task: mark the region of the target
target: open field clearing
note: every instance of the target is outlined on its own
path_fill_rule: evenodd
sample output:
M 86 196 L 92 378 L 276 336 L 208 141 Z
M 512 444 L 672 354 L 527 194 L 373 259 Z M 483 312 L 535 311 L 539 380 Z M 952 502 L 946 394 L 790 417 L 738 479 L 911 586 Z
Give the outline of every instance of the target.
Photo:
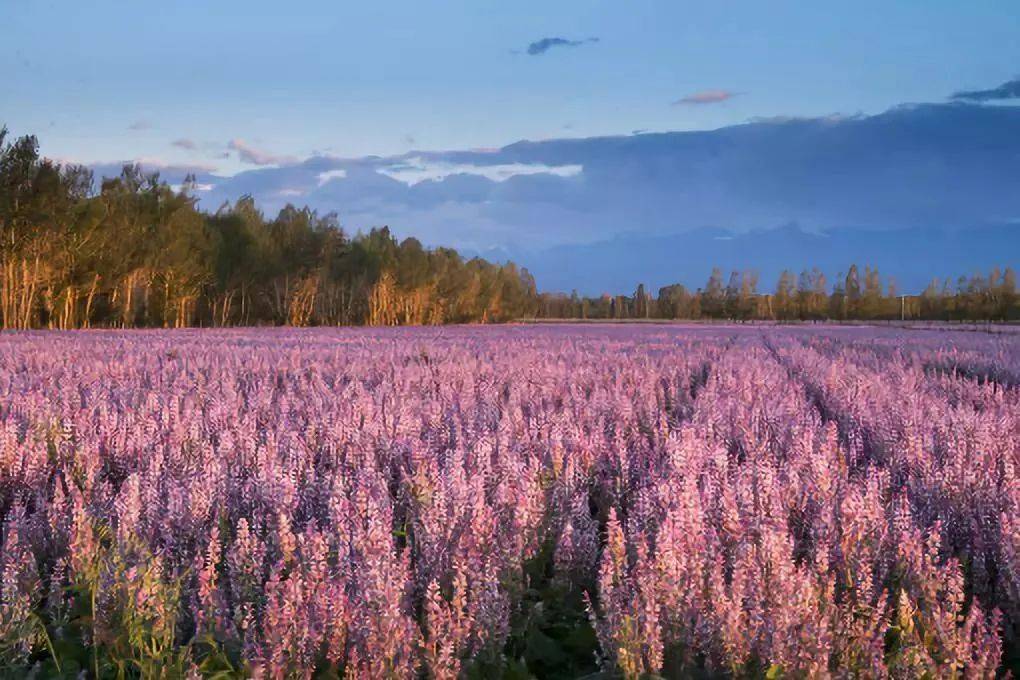
M 420 677 L 743 676 L 988 677 L 1017 665 L 1020 580 L 1020 335 L 889 328 L 553 325 L 414 329 L 109 331 L 0 334 L 0 508 L 1 518 L 0 667 L 10 674 L 170 677 Z

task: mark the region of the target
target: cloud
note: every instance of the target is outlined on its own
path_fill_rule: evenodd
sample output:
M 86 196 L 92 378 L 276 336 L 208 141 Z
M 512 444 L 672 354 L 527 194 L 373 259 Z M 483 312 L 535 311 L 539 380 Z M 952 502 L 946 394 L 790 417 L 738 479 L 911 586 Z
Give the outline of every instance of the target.
M 142 166 L 146 171 L 158 171 L 162 172 L 167 171 L 175 173 L 186 173 L 199 174 L 215 172 L 217 168 L 213 165 L 201 163 L 189 163 L 181 164 L 172 162 L 156 157 L 146 157 L 142 156 L 129 161 L 124 161 L 120 164 L 129 163 L 134 163 Z
M 964 231 L 1020 215 L 1020 167 L 1020 107 L 946 103 L 898 107 L 878 115 L 792 119 L 698 131 L 671 132 L 653 129 L 654 134 L 515 142 L 500 149 L 425 151 L 386 157 L 313 157 L 296 164 L 265 167 L 248 165 L 232 176 L 199 175 L 198 182 L 217 184 L 214 190 L 196 195 L 209 210 L 248 192 L 269 215 L 291 200 L 324 212 L 341 209 L 350 231 L 387 223 L 399 236 L 414 235 L 424 243 L 474 249 L 520 246 L 520 253 L 568 243 L 578 258 L 551 258 L 539 269 L 541 286 L 557 287 L 570 271 L 581 272 L 592 287 L 615 289 L 614 281 L 584 258 L 575 245 L 605 240 L 633 231 L 650 239 L 648 248 L 631 256 L 626 236 L 612 242 L 601 261 L 633 277 L 650 270 L 641 258 L 660 257 L 659 272 L 687 271 L 676 260 L 682 253 L 659 237 L 718 225 L 735 234 L 794 222 L 811 233 L 844 225 L 854 233 L 899 228 Z M 993 262 L 976 259 L 979 252 L 1008 253 L 1020 234 L 1014 223 L 1012 240 L 983 241 L 963 250 L 950 273 Z M 753 258 L 732 264 L 749 267 L 758 256 L 756 242 L 714 240 L 718 230 L 693 246 L 695 254 L 752 252 Z M 831 252 L 821 247 L 801 257 L 777 251 L 775 261 L 799 268 L 825 264 L 817 254 Z M 849 240 L 830 250 L 843 269 L 856 257 L 868 258 L 868 250 L 846 250 Z M 900 257 L 904 265 L 935 272 L 929 261 Z M 347 175 L 318 186 L 319 174 L 344 169 Z M 293 199 L 278 192 L 297 189 L 307 193 Z M 166 181 L 181 182 L 184 176 L 163 172 Z M 620 282 L 620 289 L 633 289 L 632 283 Z M 524 265 L 542 264 L 520 258 Z
M 347 173 L 345 169 L 336 169 L 322 172 L 317 175 L 318 186 L 322 186 L 334 179 L 342 179 L 346 177 Z
M 533 56 L 541 55 L 545 53 L 553 47 L 578 47 L 588 43 L 595 43 L 599 42 L 599 37 L 591 37 L 580 40 L 571 40 L 560 37 L 546 37 L 531 43 L 527 49 L 527 54 Z
M 224 149 L 219 143 L 208 141 L 199 141 L 189 138 L 179 138 L 171 141 L 171 146 L 212 159 L 221 160 L 226 160 L 231 158 L 231 152 Z M 293 159 L 286 158 L 288 161 Z
M 139 131 L 151 129 L 153 126 L 151 121 L 144 119 L 140 119 L 135 121 L 128 126 L 128 129 L 134 131 Z
M 584 170 L 581 164 L 552 165 L 537 163 L 532 164 L 518 163 L 511 163 L 480 165 L 442 161 L 435 161 L 416 157 L 397 164 L 381 167 L 377 171 L 381 174 L 411 186 L 427 181 L 441 181 L 451 176 L 460 175 L 477 175 L 495 182 L 502 182 L 515 176 L 524 175 L 552 175 L 560 177 L 570 177 L 578 175 Z
M 195 183 L 190 186 L 197 192 L 209 192 L 215 189 L 216 185 L 211 183 Z M 170 188 L 175 192 L 179 192 L 186 186 L 182 183 L 178 183 L 176 184 L 170 184 Z
M 837 112 L 821 116 L 805 116 L 785 115 L 763 116 L 754 116 L 747 119 L 747 123 L 758 124 L 774 124 L 778 125 L 794 123 L 811 123 L 834 124 L 849 121 L 862 120 L 866 117 L 863 113 L 845 114 Z
M 687 95 L 673 102 L 673 105 L 701 105 L 721 103 L 733 98 L 741 93 L 720 89 L 711 89 L 695 92 Z
M 120 175 L 125 165 L 140 165 L 144 173 L 158 172 L 161 179 L 172 185 L 182 184 L 188 175 L 196 176 L 198 184 L 195 190 L 205 192 L 213 192 L 219 189 L 218 183 L 222 180 L 214 176 L 217 169 L 213 166 L 200 163 L 176 163 L 157 157 L 139 157 L 128 159 L 85 163 L 61 159 L 62 162 L 72 162 L 77 165 L 86 165 L 92 170 L 97 181 L 102 178 L 114 178 Z
M 281 155 L 275 155 L 255 148 L 250 145 L 241 139 L 235 138 L 228 143 L 228 148 L 237 152 L 241 161 L 249 164 L 262 166 L 267 165 L 280 165 L 297 162 L 295 158 L 291 156 Z
M 953 94 L 950 98 L 954 100 L 972 101 L 976 101 L 980 102 L 1020 98 L 1020 78 L 1016 78 L 992 89 L 969 91 L 960 91 Z

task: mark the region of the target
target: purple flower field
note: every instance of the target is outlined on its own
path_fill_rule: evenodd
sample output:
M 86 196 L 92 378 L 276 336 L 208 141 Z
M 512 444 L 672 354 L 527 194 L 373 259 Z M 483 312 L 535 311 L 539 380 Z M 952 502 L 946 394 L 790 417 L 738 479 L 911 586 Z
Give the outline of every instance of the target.
M 84 677 L 641 677 L 991 677 L 1017 666 L 1020 601 L 1020 334 L 831 327 L 573 326 L 406 329 L 32 332 L 0 334 L 0 571 L 0 669 L 13 675 Z

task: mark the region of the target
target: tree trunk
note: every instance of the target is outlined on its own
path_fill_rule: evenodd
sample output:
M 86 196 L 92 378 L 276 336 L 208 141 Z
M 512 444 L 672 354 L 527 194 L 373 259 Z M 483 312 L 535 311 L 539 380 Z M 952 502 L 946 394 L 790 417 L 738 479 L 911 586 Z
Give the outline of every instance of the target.
M 98 272 L 94 277 L 86 302 L 83 321 L 83 328 L 90 328 L 91 313 L 94 300 L 97 291 L 100 278 Z

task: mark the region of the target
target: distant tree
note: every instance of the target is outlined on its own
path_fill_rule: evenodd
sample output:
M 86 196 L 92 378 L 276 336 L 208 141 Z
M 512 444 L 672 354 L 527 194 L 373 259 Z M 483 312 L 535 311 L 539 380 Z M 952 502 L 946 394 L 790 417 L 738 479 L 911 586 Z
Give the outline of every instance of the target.
M 741 274 L 737 271 L 732 271 L 724 293 L 725 299 L 725 303 L 724 308 L 726 317 L 732 319 L 740 318 L 740 312 Z
M 758 298 L 757 289 L 759 276 L 757 272 L 751 271 L 744 271 L 741 275 L 740 283 L 739 304 L 739 317 L 743 319 L 750 319 L 757 316 L 761 316 L 758 309 Z
M 920 315 L 925 318 L 940 318 L 945 314 L 943 292 L 938 278 L 933 278 L 920 296 Z
M 663 318 L 678 319 L 696 319 L 700 317 L 700 304 L 699 295 L 690 293 L 681 283 L 660 288 L 657 301 L 658 315 Z
M 861 287 L 857 264 L 851 264 L 845 279 L 844 290 L 846 301 L 846 315 L 852 318 L 857 318 L 861 312 Z
M 1020 308 L 1017 307 L 1020 300 L 1018 297 L 1016 273 L 1011 267 L 1007 267 L 1003 273 L 1000 284 L 999 297 L 999 309 L 997 313 L 998 318 L 1006 320 L 1014 320 L 1020 318 Z
M 725 292 L 722 280 L 722 271 L 718 268 L 713 268 L 709 279 L 700 296 L 700 302 L 701 312 L 705 315 L 712 318 L 721 318 L 725 312 Z
M 827 282 L 824 274 L 819 269 L 815 268 L 809 271 L 803 270 L 798 280 L 797 300 L 801 318 L 806 319 L 820 319 L 828 316 L 827 301 Z
M 569 317 L 585 319 L 587 314 L 587 305 L 575 288 L 571 294 L 570 300 Z
M 829 299 L 829 316 L 834 319 L 843 320 L 847 318 L 848 310 L 848 303 L 845 286 L 845 280 L 841 271 L 837 276 L 834 284 L 832 293 Z
M 859 301 L 859 306 L 857 312 L 858 318 L 872 319 L 881 318 L 885 311 L 883 303 L 883 288 L 878 270 L 866 265 L 865 272 L 864 289 Z
M 785 320 L 789 320 L 797 318 L 798 312 L 797 308 L 796 287 L 795 279 L 793 273 L 788 270 L 784 270 L 781 274 L 777 284 L 774 299 L 774 313 L 777 319 Z
M 650 315 L 650 310 L 649 297 L 646 292 L 644 284 L 643 283 L 638 285 L 637 289 L 634 296 L 634 314 L 636 318 L 648 318 Z

